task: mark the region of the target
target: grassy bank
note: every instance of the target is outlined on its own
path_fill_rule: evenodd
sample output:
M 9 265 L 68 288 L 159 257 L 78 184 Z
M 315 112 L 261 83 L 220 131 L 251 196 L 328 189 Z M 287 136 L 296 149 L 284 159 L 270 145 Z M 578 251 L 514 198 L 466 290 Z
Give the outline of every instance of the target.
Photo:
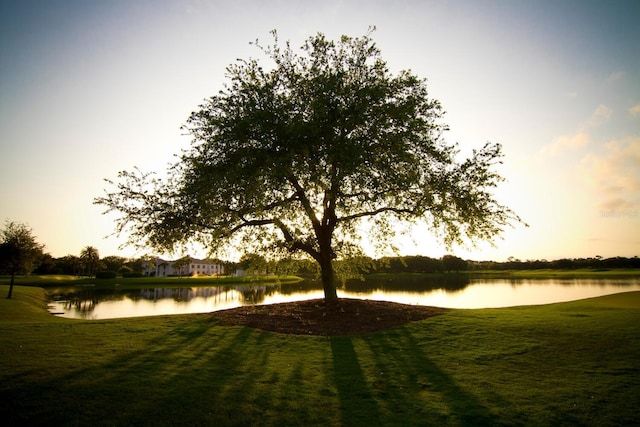
M 356 337 L 315 337 L 280 335 L 241 327 L 221 327 L 207 314 L 90 321 L 57 318 L 47 314 L 44 290 L 34 287 L 16 287 L 14 300 L 0 299 L 0 417 L 5 425 L 498 425 L 636 425 L 640 417 L 640 292 L 628 293 L 574 302 L 541 306 L 479 310 L 450 310 L 448 314 L 380 333 Z M 8 289 L 0 285 L 0 296 Z
M 128 288 L 167 287 L 225 286 L 259 282 L 264 283 L 291 283 L 303 280 L 296 276 L 227 276 L 165 277 L 135 277 L 108 279 L 100 279 L 67 275 L 17 276 L 14 284 L 28 286 L 36 286 L 49 288 L 54 287 L 68 287 L 90 285 L 97 287 L 107 287 L 120 286 Z M 0 285 L 10 284 L 10 276 L 0 276 Z
M 226 276 L 214 277 L 208 276 L 188 277 L 151 277 L 100 279 L 67 275 L 30 275 L 16 277 L 15 281 L 17 285 L 48 287 L 61 287 L 89 285 L 111 287 L 116 285 L 129 288 L 138 287 L 181 287 L 230 285 L 255 282 L 268 283 L 278 282 L 283 283 L 293 283 L 303 279 L 297 276 Z M 377 279 L 391 279 L 398 280 L 425 277 L 434 279 L 455 276 L 466 276 L 472 278 L 510 278 L 533 279 L 566 278 L 633 278 L 640 277 L 640 269 L 602 269 L 598 270 L 588 269 L 559 270 L 553 269 L 540 269 L 538 270 L 480 270 L 445 273 L 377 273 L 367 274 L 366 277 Z M 10 277 L 0 275 L 0 285 L 9 285 Z M 315 276 L 306 276 L 307 279 Z

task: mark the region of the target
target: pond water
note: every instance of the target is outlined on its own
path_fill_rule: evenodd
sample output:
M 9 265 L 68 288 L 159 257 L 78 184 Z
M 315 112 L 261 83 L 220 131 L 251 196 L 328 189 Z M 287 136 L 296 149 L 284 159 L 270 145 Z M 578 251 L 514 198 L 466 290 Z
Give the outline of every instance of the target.
M 470 279 L 461 277 L 447 279 L 373 280 L 349 282 L 338 291 L 338 297 L 388 301 L 408 304 L 456 308 L 482 308 L 545 304 L 575 300 L 623 292 L 640 290 L 640 278 L 610 279 Z M 317 281 L 304 281 L 292 284 L 245 284 L 236 286 L 127 289 L 117 285 L 112 289 L 94 288 L 90 285 L 72 289 L 52 295 L 48 310 L 53 314 L 66 318 L 99 319 L 208 312 L 256 304 L 268 304 L 323 298 L 322 285 Z

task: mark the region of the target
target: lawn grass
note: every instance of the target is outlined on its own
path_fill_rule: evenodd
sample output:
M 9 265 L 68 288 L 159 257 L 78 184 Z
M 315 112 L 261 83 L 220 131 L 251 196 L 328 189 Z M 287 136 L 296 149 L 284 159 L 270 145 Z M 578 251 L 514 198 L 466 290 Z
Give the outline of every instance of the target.
M 640 411 L 640 291 L 560 304 L 481 310 L 449 310 L 447 314 L 375 334 L 349 337 L 322 337 L 285 335 L 238 327 L 222 327 L 209 315 L 185 315 L 91 321 L 64 319 L 47 314 L 43 288 L 17 286 L 12 300 L 0 299 L 0 418 L 4 425 L 354 425 L 591 425 L 595 426 L 638 425 Z M 8 289 L 0 285 L 0 295 Z

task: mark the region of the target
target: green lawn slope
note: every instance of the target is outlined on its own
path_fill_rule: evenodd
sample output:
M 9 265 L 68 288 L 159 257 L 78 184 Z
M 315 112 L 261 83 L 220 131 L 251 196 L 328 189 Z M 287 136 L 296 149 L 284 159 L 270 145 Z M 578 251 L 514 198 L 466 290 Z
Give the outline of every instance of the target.
M 3 425 L 127 426 L 132 425 L 303 425 L 432 426 L 455 425 L 577 425 L 600 426 L 639 425 L 640 407 L 640 291 L 573 302 L 540 306 L 474 310 L 450 310 L 447 314 L 375 334 L 353 337 L 328 337 L 283 335 L 240 327 L 221 327 L 209 315 L 188 315 L 90 321 L 57 318 L 46 313 L 45 293 L 41 288 L 17 286 L 12 300 L 0 299 L 0 417 Z M 6 294 L 7 286 L 0 286 L 0 295 Z

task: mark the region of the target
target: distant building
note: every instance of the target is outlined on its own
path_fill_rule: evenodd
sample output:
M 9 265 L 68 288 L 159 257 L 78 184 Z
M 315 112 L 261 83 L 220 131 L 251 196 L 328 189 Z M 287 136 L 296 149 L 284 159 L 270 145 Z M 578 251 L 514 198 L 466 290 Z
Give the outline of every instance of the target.
M 212 276 L 225 275 L 224 267 L 220 262 L 212 260 L 204 260 L 193 258 L 189 258 L 189 262 L 181 265 L 182 261 L 178 263 L 178 266 L 174 265 L 178 260 L 164 260 L 157 257 L 155 261 L 147 263 L 144 267 L 144 272 L 146 276 L 166 277 L 167 276 L 196 276 L 201 275 Z

